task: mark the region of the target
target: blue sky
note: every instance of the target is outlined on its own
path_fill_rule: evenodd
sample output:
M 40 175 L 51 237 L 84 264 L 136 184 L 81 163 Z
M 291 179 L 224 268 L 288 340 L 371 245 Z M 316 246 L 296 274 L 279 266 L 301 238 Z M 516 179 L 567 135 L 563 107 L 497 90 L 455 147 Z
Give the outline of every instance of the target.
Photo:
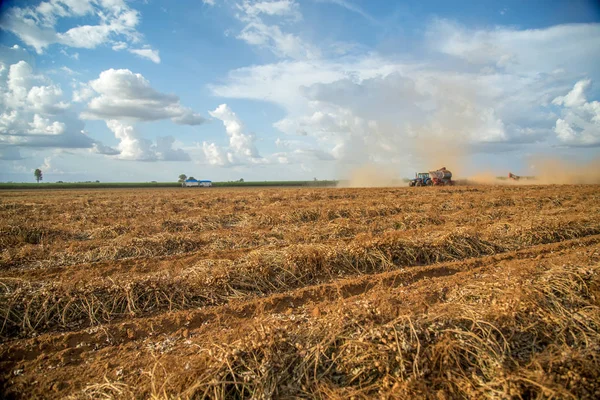
M 463 176 L 476 174 L 535 173 L 536 160 L 543 156 L 581 162 L 599 158 L 600 142 L 600 8 L 595 1 L 505 1 L 209 0 L 170 1 L 148 0 L 53 0 L 45 1 L 4 1 L 0 9 L 0 181 L 32 181 L 34 168 L 42 168 L 46 181 L 170 181 L 181 173 L 214 180 L 339 179 L 366 167 L 392 177 L 409 177 L 416 171 L 445 166 Z

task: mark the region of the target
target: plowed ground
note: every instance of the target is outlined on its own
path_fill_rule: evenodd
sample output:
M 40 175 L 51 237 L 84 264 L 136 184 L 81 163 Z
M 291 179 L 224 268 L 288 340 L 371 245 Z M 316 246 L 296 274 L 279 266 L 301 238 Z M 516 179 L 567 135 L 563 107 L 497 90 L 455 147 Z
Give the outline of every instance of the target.
M 600 398 L 600 190 L 599 186 L 554 186 L 350 189 L 191 189 L 23 191 L 0 192 L 0 392 L 6 398 L 430 398 Z

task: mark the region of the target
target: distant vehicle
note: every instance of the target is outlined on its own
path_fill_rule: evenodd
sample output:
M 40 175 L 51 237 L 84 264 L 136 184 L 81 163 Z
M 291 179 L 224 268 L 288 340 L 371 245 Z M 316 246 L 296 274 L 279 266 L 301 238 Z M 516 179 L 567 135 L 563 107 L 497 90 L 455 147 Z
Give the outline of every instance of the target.
M 410 187 L 419 186 L 431 186 L 433 183 L 428 172 L 424 173 L 417 173 L 415 174 L 415 178 L 409 181 L 409 185 Z
M 521 177 L 510 172 L 509 171 L 508 178 L 516 181 L 517 181 L 521 179 Z
M 409 180 L 409 186 L 426 186 L 453 185 L 455 181 L 452 181 L 452 173 L 443 166 L 441 169 L 424 173 L 416 173 L 415 179 Z
M 208 180 L 201 180 L 191 179 L 189 178 L 182 182 L 182 187 L 211 187 L 212 185 L 212 181 Z

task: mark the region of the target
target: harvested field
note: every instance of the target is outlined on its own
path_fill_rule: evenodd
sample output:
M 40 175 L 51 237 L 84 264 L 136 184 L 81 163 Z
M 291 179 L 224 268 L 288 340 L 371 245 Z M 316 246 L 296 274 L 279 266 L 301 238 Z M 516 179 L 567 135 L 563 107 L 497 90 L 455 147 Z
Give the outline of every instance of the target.
M 0 192 L 0 390 L 5 398 L 137 399 L 206 398 L 573 398 L 600 398 L 600 186 L 579 186 L 497 186 L 354 189 L 315 188 L 151 189 L 16 191 Z

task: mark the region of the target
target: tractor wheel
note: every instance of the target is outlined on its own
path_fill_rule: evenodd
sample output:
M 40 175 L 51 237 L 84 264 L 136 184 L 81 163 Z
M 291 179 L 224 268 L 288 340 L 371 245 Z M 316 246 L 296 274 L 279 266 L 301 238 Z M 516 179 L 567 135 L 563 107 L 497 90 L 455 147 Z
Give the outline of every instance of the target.
M 430 179 L 429 179 L 426 184 L 427 186 L 431 186 L 433 185 L 433 181 Z
M 416 181 L 415 186 L 419 186 L 419 187 L 423 185 L 422 182 L 417 182 Z

